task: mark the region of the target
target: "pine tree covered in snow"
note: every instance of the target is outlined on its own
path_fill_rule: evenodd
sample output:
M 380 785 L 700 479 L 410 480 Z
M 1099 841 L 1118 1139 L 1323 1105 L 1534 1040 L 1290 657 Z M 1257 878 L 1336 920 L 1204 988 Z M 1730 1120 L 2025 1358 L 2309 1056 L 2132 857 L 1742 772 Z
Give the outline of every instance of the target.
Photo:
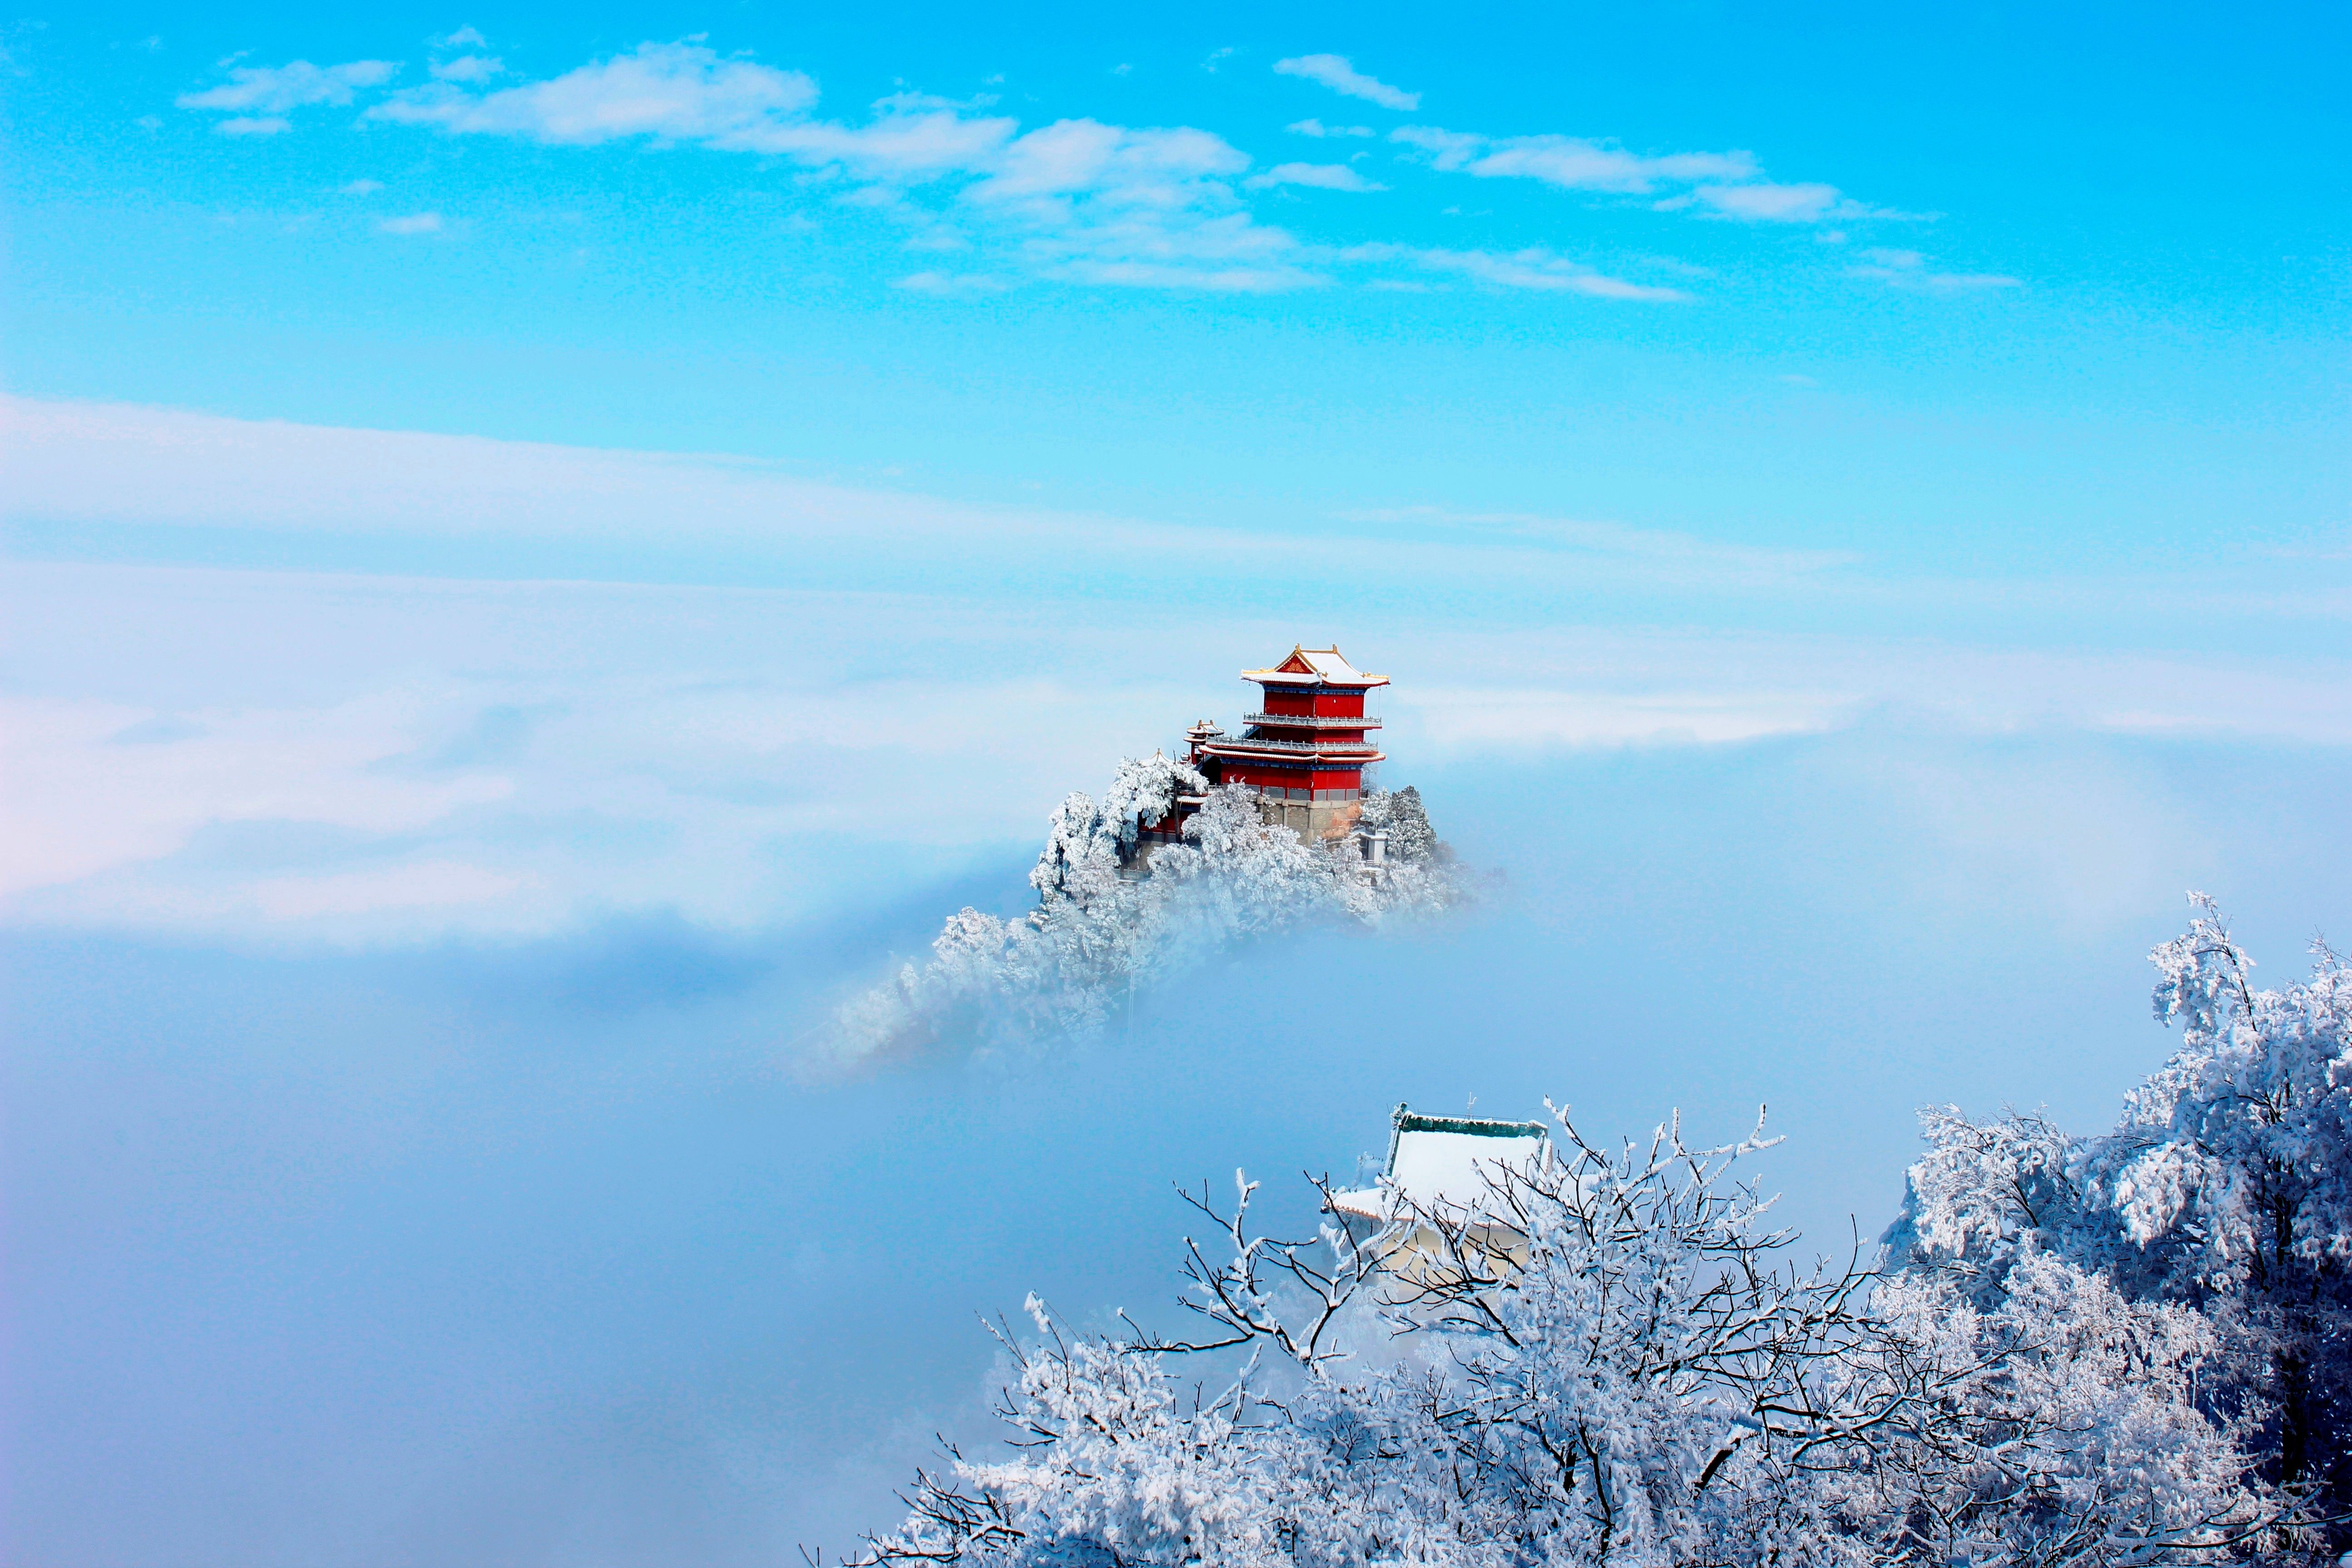
M 1360 824 L 1365 829 L 1383 831 L 1389 835 L 1389 857 L 1402 864 L 1415 864 L 1444 857 L 1444 847 L 1435 836 L 1416 787 L 1409 786 L 1393 793 L 1375 789 L 1365 792 L 1361 804 Z
M 985 1048 L 1019 1049 L 1044 1038 L 1098 1029 L 1129 990 L 1190 966 L 1230 942 L 1327 921 L 1380 925 L 1400 916 L 1440 910 L 1463 898 L 1466 883 L 1436 840 L 1416 792 L 1378 797 L 1392 811 L 1391 865 L 1375 882 L 1351 839 L 1305 844 L 1294 831 L 1264 822 L 1254 792 L 1237 787 L 1213 789 L 1188 762 L 1159 755 L 1123 762 L 1099 804 L 1084 794 L 1069 795 L 1050 817 L 1046 842 L 1029 878 L 1040 902 L 1028 915 L 1009 921 L 968 907 L 948 920 L 927 963 L 905 964 L 892 981 L 855 999 L 837 1013 L 824 1055 L 835 1068 L 915 1053 L 949 1036 L 973 1037 Z M 1156 844 L 1145 876 L 1136 860 L 1142 830 L 1167 820 L 1180 794 L 1206 794 L 1206 803 L 1186 822 L 1182 842 Z

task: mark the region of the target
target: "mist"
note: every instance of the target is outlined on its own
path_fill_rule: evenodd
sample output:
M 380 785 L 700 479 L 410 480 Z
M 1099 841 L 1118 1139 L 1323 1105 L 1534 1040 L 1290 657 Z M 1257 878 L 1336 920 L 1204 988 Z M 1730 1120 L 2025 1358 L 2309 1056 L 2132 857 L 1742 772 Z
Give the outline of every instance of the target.
M 1010 1063 L 954 1049 L 847 1082 L 811 1083 L 794 1070 L 793 1041 L 961 903 L 1021 907 L 1023 859 L 948 880 L 900 878 L 873 917 L 745 933 L 656 917 L 609 920 L 550 938 L 460 938 L 343 950 L 104 934 L 13 933 L 5 942 L 11 1560 L 100 1563 L 771 1563 L 800 1543 L 838 1552 L 895 1518 L 890 1493 L 947 1436 L 982 1444 L 996 1350 L 978 1323 L 1035 1291 L 1083 1324 L 1123 1310 L 1169 1326 L 1187 1217 L 1171 1186 L 1262 1177 L 1269 1218 L 1310 1226 L 1305 1172 L 1350 1177 L 1396 1104 L 1520 1117 L 1557 1100 L 1590 1135 L 1639 1135 L 1675 1110 L 1696 1139 L 1735 1139 L 1764 1106 L 1783 1143 L 1762 1164 L 1805 1248 L 1840 1257 L 1894 1215 L 1921 1103 L 2045 1106 L 2063 1122 L 2105 1126 L 2124 1089 L 2170 1049 L 2147 1011 L 2147 949 L 2177 928 L 2192 882 L 2224 899 L 2254 952 L 2290 973 L 2347 869 L 2332 821 L 2352 771 L 2335 753 L 2100 738 L 1956 736 L 1884 715 L 1845 731 L 1744 743 L 1461 758 L 1407 773 L 1464 859 L 1492 873 L 1475 908 L 1402 935 L 1327 930 L 1244 948 L 1145 994 L 1104 1033 Z

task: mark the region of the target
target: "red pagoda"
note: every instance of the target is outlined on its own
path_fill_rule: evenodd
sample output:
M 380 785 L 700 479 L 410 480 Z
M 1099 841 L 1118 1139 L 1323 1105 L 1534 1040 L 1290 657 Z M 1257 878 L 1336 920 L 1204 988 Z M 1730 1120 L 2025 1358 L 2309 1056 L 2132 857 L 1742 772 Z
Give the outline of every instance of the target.
M 1263 687 L 1262 710 L 1244 714 L 1245 733 L 1233 738 L 1204 720 L 1188 731 L 1192 760 L 1213 784 L 1240 784 L 1256 790 L 1266 819 L 1291 826 L 1307 842 L 1342 837 L 1353 828 L 1360 815 L 1363 769 L 1385 757 L 1366 737 L 1381 721 L 1363 711 L 1368 690 L 1389 684 L 1387 677 L 1357 671 L 1334 647 L 1315 651 L 1297 647 L 1274 668 L 1242 671 L 1242 678 Z

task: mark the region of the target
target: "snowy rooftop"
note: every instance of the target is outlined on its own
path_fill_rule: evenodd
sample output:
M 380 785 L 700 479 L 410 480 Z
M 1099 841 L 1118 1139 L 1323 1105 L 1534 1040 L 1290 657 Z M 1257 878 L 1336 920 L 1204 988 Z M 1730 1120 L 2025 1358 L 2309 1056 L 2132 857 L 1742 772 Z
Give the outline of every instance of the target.
M 1357 671 L 1334 646 L 1328 649 L 1312 650 L 1295 646 L 1292 653 L 1274 668 L 1242 671 L 1243 679 L 1266 684 L 1320 684 L 1369 687 L 1389 684 L 1387 677 Z
M 1330 1206 L 1344 1213 L 1375 1220 L 1387 1220 L 1396 1195 L 1425 1207 L 1440 1205 L 1465 1209 L 1476 1206 L 1486 1191 L 1488 1174 L 1503 1165 L 1522 1167 L 1542 1156 L 1549 1137 L 1545 1123 L 1417 1115 L 1401 1103 L 1392 1116 L 1392 1133 L 1383 1187 L 1333 1193 Z

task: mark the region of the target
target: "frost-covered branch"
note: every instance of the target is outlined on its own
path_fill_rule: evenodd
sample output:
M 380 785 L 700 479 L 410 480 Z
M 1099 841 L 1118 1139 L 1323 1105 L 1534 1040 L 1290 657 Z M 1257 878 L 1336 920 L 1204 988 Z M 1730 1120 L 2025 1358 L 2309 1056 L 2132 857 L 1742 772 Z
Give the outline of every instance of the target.
M 1377 1230 L 1278 1240 L 1250 1228 L 1255 1185 L 1238 1175 L 1232 1211 L 1187 1194 L 1216 1229 L 1186 1246 L 1187 1304 L 1214 1329 L 1194 1340 L 1071 1337 L 1032 1301 L 1038 1339 L 1012 1346 L 1019 1376 L 1003 1405 L 1015 1458 L 919 1474 L 901 1531 L 874 1542 L 871 1561 L 1015 1568 L 2156 1568 L 2241 1562 L 2320 1564 L 2346 1547 L 2347 1230 L 2352 1230 L 2352 975 L 2326 947 L 2308 983 L 2261 992 L 2216 912 L 2201 903 L 2188 936 L 2158 951 L 2159 1016 L 2182 1024 L 2182 1049 L 2137 1092 L 2113 1135 L 2077 1139 L 2034 1114 L 1974 1123 L 1949 1108 L 1922 1117 L 1928 1142 L 1885 1254 L 1801 1268 L 1742 1162 L 1768 1141 L 1694 1147 L 1675 1121 L 1612 1148 L 1590 1141 L 1559 1111 L 1541 1156 L 1491 1167 L 1477 1195 L 1447 1203 L 1390 1188 Z
M 2290 1541 L 2352 1545 L 2352 1533 L 2321 1521 L 2352 1513 L 2352 971 L 2323 942 L 2308 980 L 2271 991 L 2252 988 L 2253 963 L 2210 899 L 2194 893 L 2189 931 L 2154 950 L 2156 1017 L 2182 1028 L 2180 1049 L 2127 1098 L 2122 1121 L 2105 1136 L 2072 1137 L 2040 1117 L 2011 1114 L 1977 1125 L 1949 1109 L 1922 1114 L 1930 1151 L 1912 1170 L 1905 1215 L 1887 1237 L 1912 1277 L 1946 1281 L 1988 1321 L 2037 1296 L 2033 1281 L 2050 1268 L 2074 1270 L 2063 1293 L 2079 1313 L 2098 1300 L 2141 1339 L 2129 1356 L 2140 1377 L 2180 1379 L 2207 1431 L 2188 1424 L 2181 1441 L 2216 1466 L 2207 1432 L 2226 1433 L 2263 1503 L 2168 1521 L 2157 1534 L 2217 1541 L 2217 1552 L 2262 1535 L 2273 1551 Z

